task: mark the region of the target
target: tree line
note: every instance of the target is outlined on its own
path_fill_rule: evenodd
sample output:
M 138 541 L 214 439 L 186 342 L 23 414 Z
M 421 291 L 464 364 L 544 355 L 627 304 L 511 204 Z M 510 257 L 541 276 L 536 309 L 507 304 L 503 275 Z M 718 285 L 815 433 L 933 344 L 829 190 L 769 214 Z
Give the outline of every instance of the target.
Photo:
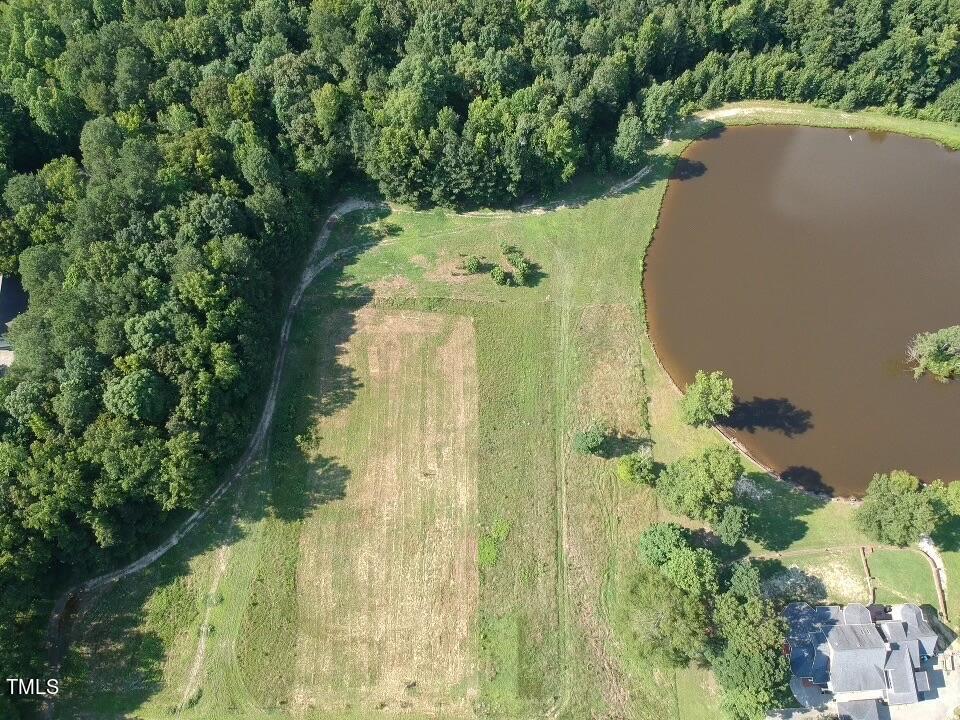
M 946 0 L 683 0 L 519 0 L 8 0 L 0 12 L 0 272 L 20 274 L 31 302 L 10 333 L 18 360 L 0 383 L 0 664 L 6 677 L 40 673 L 42 629 L 56 587 L 127 555 L 168 513 L 195 507 L 244 444 L 272 349 L 287 273 L 301 258 L 318 211 L 349 178 L 372 178 L 388 198 L 418 205 L 497 205 L 564 184 L 579 172 L 631 169 L 644 162 L 644 152 L 687 111 L 741 98 L 778 98 L 843 107 L 877 106 L 907 115 L 960 121 L 960 7 Z M 14 718 L 19 708 L 0 695 L 0 715 Z

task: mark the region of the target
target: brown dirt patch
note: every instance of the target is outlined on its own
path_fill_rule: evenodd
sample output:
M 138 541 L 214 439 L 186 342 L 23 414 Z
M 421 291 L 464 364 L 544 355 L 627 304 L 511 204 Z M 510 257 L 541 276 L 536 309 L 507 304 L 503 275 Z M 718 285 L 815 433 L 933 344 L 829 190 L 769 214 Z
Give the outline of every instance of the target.
M 764 582 L 764 590 L 768 595 L 817 603 L 829 600 L 846 604 L 852 602 L 867 602 L 869 598 L 869 589 L 858 558 L 855 551 L 839 552 L 825 551 L 822 555 L 805 556 L 803 563 L 784 561 L 787 566 L 785 570 L 771 577 Z
M 410 280 L 403 276 L 399 275 L 394 275 L 385 277 L 375 282 L 370 284 L 375 299 L 379 300 L 387 298 L 399 297 L 409 297 L 415 295 L 415 286 Z
M 449 284 L 466 284 L 476 282 L 485 277 L 487 273 L 470 274 L 463 269 L 463 264 L 466 258 L 459 255 L 453 256 L 443 249 L 435 263 L 431 265 L 425 258 L 418 256 L 425 264 L 420 266 L 426 269 L 425 277 L 429 280 Z
M 417 712 L 454 717 L 471 717 L 476 685 L 472 630 L 479 583 L 476 561 L 477 379 L 474 330 L 471 319 L 416 312 L 387 312 L 367 309 L 356 314 L 356 331 L 346 345 L 343 360 L 353 368 L 361 384 L 344 427 L 318 420 L 316 453 L 333 457 L 350 469 L 345 499 L 322 507 L 304 521 L 297 574 L 301 634 L 294 701 L 299 715 L 350 710 L 386 715 Z

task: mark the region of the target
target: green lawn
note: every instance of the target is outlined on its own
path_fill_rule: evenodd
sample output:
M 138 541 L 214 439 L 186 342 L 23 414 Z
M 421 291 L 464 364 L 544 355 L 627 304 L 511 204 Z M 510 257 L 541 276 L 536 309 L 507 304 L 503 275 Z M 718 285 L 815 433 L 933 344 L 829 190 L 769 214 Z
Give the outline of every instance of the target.
M 938 600 L 929 562 L 919 551 L 890 549 L 879 549 L 868 556 L 868 562 L 877 586 L 876 598 L 878 603 L 889 604 L 908 602 L 938 608 Z
M 709 674 L 699 669 L 653 669 L 632 655 L 623 635 L 636 537 L 648 523 L 666 518 L 649 490 L 619 483 L 613 471 L 615 456 L 649 442 L 661 462 L 725 441 L 713 430 L 685 428 L 677 419 L 677 395 L 646 338 L 641 280 L 643 263 L 673 160 L 689 141 L 681 140 L 658 147 L 651 173 L 621 197 L 597 193 L 609 178 L 580 183 L 565 193 L 566 207 L 545 212 L 462 215 L 397 208 L 351 214 L 337 227 L 328 249 L 351 252 L 319 277 L 296 320 L 273 431 L 262 463 L 183 544 L 145 572 L 123 581 L 86 604 L 77 617 L 58 716 L 167 718 L 180 707 L 182 718 L 333 718 L 392 717 L 584 718 L 604 715 L 692 720 L 718 717 L 717 696 Z M 857 545 L 867 541 L 853 527 L 851 506 L 798 493 L 752 468 L 743 501 L 753 513 L 751 552 L 769 554 Z M 538 267 L 534 287 L 500 287 L 485 273 L 467 277 L 459 267 L 468 255 L 503 264 L 502 244 L 517 245 Z M 597 419 L 614 429 L 604 458 L 578 456 L 571 451 L 572 434 Z M 890 585 L 900 592 L 926 593 L 920 575 Z M 756 121 L 760 113 L 729 118 L 729 122 Z

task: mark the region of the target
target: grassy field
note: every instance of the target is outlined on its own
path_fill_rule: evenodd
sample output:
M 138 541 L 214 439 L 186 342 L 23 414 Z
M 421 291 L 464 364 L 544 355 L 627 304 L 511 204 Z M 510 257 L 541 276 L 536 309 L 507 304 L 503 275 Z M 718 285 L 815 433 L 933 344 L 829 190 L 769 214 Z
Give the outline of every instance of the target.
M 634 562 L 634 540 L 643 527 L 662 516 L 648 490 L 619 483 L 612 469 L 617 455 L 637 448 L 649 439 L 640 271 L 668 174 L 669 159 L 649 181 L 621 197 L 568 197 L 568 207 L 551 212 L 458 216 L 440 212 L 373 212 L 352 214 L 337 228 L 329 249 L 367 246 L 319 278 L 297 321 L 274 430 L 262 466 L 193 539 L 145 573 L 111 589 L 77 615 L 68 695 L 58 706 L 59 716 L 108 716 L 130 711 L 148 717 L 366 717 L 372 712 L 409 717 L 665 717 L 680 720 L 716 717 L 715 692 L 702 669 L 654 671 L 634 658 L 619 630 Z M 485 263 L 503 263 L 502 244 L 518 245 L 538 267 L 533 287 L 499 287 L 486 274 L 467 276 L 459 269 L 464 255 L 480 255 Z M 595 419 L 613 428 L 604 458 L 582 457 L 570 451 L 572 434 Z M 149 667 L 149 672 L 121 674 L 106 688 L 101 671 L 109 666 Z M 681 146 L 663 148 L 670 158 Z
M 606 196 L 596 190 L 613 180 L 580 183 L 552 210 L 461 215 L 395 209 L 351 214 L 337 226 L 328 249 L 353 249 L 317 280 L 296 320 L 273 432 L 260 464 L 195 533 L 156 565 L 85 602 L 76 616 L 59 717 L 308 718 L 422 717 L 711 719 L 718 717 L 717 688 L 704 670 L 653 668 L 633 655 L 626 631 L 636 536 L 651 522 L 667 518 L 649 490 L 620 483 L 612 470 L 617 456 L 651 442 L 656 459 L 666 462 L 724 440 L 716 431 L 684 428 L 677 418 L 677 392 L 657 361 L 645 332 L 641 271 L 673 160 L 689 141 L 678 140 L 659 147 L 648 175 L 622 195 Z M 866 543 L 852 524 L 852 506 L 800 494 L 753 468 L 739 494 L 754 516 L 750 553 L 812 552 L 779 561 L 811 569 L 824 559 L 854 573 L 849 552 L 826 549 Z M 536 266 L 533 287 L 500 287 L 485 273 L 470 276 L 460 269 L 465 256 L 478 255 L 487 268 L 504 263 L 503 244 L 518 246 Z M 602 457 L 579 456 L 571 451 L 572 435 L 593 420 L 612 428 Z M 825 584 L 826 597 L 838 599 L 851 588 Z M 724 121 L 757 121 L 758 111 Z

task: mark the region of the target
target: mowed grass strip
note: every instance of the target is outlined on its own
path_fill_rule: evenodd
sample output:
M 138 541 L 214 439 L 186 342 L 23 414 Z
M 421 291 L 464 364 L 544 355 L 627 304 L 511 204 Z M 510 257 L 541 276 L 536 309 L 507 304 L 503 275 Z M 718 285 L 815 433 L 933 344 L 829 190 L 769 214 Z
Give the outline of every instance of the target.
M 356 372 L 357 394 L 351 405 L 317 418 L 298 444 L 312 463 L 334 454 L 349 472 L 344 497 L 306 516 L 299 540 L 299 560 L 296 570 L 298 633 L 291 705 L 295 712 L 347 710 L 444 712 L 448 717 L 470 715 L 476 684 L 472 631 L 478 591 L 476 538 L 477 396 L 475 336 L 471 318 L 412 312 L 388 312 L 366 309 L 355 314 L 355 330 L 344 349 L 343 362 Z
M 876 110 L 867 110 L 847 112 L 829 108 L 820 108 L 809 105 L 777 101 L 741 101 L 727 104 L 718 109 L 699 114 L 717 118 L 720 122 L 739 125 L 784 124 L 871 131 L 876 132 L 892 132 L 924 139 L 931 139 L 949 148 L 960 149 L 960 126 L 954 123 L 940 122 L 888 115 Z

